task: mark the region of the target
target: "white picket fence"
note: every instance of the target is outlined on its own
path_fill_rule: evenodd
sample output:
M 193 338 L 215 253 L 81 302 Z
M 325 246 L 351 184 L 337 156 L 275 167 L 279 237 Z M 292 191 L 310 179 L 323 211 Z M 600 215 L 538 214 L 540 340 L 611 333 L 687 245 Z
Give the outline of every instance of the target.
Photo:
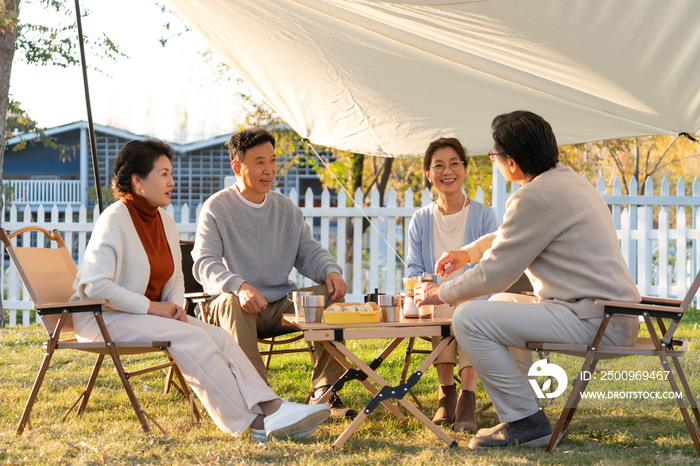
M 623 254 L 641 293 L 648 296 L 679 297 L 684 295 L 700 264 L 698 209 L 700 205 L 700 181 L 694 179 L 691 196 L 686 196 L 683 180 L 678 183 L 675 196 L 669 195 L 668 181 L 662 180 L 660 195 L 653 195 L 654 187 L 651 179 L 646 182 L 646 195 L 621 195 L 621 182 L 616 179 L 611 194 L 605 194 L 605 183 L 600 177 L 596 187 L 610 206 Z M 338 259 L 346 256 L 346 229 L 349 220 L 353 220 L 352 235 L 353 261 L 347 264 L 340 260 L 349 288 L 348 300 L 356 301 L 375 288 L 387 293 L 402 292 L 401 278 L 405 270 L 400 258 L 392 251 L 403 250 L 410 218 L 417 209 L 431 201 L 431 192 L 424 190 L 418 201 L 411 190 L 406 191 L 402 204 L 398 202 L 396 193 L 393 189 L 387 194 L 385 207 L 380 207 L 379 194 L 376 189 L 371 193 L 369 205 L 361 209 L 346 206 L 346 195 L 341 191 L 336 206 L 331 207 L 331 197 L 327 189 L 323 192 L 320 207 L 302 207 L 303 214 L 320 242 Z M 62 233 L 78 264 L 82 262 L 84 251 L 94 224 L 88 221 L 85 207 L 80 208 L 77 222 L 73 222 L 73 209 L 68 205 L 63 222 L 59 220 L 59 208 L 53 205 L 49 221 L 43 221 L 45 212 L 41 205 L 33 218 L 29 205 L 24 208 L 24 219 L 39 219 L 39 221 L 18 221 L 17 207 L 11 206 L 8 219 L 3 226 L 9 232 L 31 225 L 39 225 L 49 230 L 57 229 Z M 29 325 L 31 304 L 12 265 L 6 259 L 0 273 L 5 309 L 20 310 L 22 325 Z M 190 215 L 189 207 L 185 204 L 176 217 L 173 206 L 167 208 L 171 216 L 182 219 L 178 227 L 182 239 L 193 239 L 197 224 L 188 222 Z M 302 286 L 311 285 L 311 281 L 293 271 L 289 276 Z M 494 195 L 494 205 L 503 207 L 510 192 Z M 363 212 L 372 222 L 369 231 L 362 235 Z M 305 206 L 313 206 L 313 193 L 308 189 L 305 196 Z M 17 325 L 17 312 L 10 312 L 9 325 Z M 483 191 L 479 189 L 474 198 L 483 203 Z M 637 192 L 636 181 L 632 179 L 629 192 Z M 293 190 L 289 197 L 298 205 L 297 193 Z M 358 189 L 354 199 L 360 204 L 362 196 Z M 30 239 L 27 233 L 22 242 L 28 244 Z M 675 224 L 669 221 L 673 212 L 676 219 Z M 92 216 L 97 219 L 98 213 L 96 209 Z M 196 212 L 199 219 L 200 204 Z

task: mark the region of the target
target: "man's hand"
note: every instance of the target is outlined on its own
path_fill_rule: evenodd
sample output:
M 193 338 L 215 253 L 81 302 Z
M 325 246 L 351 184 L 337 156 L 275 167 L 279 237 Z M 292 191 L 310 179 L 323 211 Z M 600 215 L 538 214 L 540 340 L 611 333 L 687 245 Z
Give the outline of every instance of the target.
M 332 272 L 327 275 L 326 280 L 326 285 L 329 293 L 332 293 L 331 300 L 335 300 L 345 296 L 348 287 L 346 283 L 341 276 L 341 275 L 335 272 Z
M 438 275 L 445 278 L 455 271 L 463 267 L 469 263 L 470 257 L 466 251 L 462 250 L 458 250 L 454 251 L 445 251 L 436 263 L 435 272 Z
M 151 301 L 147 313 L 149 314 L 156 315 L 161 317 L 173 319 L 185 322 L 187 321 L 187 314 L 181 306 L 171 302 L 159 302 Z
M 416 306 L 429 305 L 437 305 L 445 303 L 439 299 L 438 292 L 441 285 L 430 282 L 419 282 L 414 289 L 415 301 Z
M 237 295 L 242 309 L 250 313 L 258 313 L 267 308 L 267 301 L 259 291 L 254 287 L 244 282 L 239 288 Z

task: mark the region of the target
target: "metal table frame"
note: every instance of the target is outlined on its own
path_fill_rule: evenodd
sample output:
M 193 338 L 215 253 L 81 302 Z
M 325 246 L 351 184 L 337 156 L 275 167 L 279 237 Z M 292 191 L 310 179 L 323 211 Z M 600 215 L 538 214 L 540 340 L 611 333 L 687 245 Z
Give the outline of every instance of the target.
M 446 346 L 454 341 L 451 326 L 451 319 L 435 318 L 430 320 L 408 319 L 390 323 L 335 325 L 320 323 L 306 323 L 303 318 L 285 314 L 284 319 L 286 325 L 295 326 L 304 333 L 304 337 L 307 342 L 319 342 L 346 370 L 345 374 L 332 385 L 318 402 L 325 402 L 346 383 L 357 379 L 374 396 L 333 444 L 333 447 L 342 447 L 358 427 L 380 403 L 401 420 L 406 418 L 390 401 L 394 399 L 449 446 L 457 446 L 457 442 L 436 426 L 433 422 L 405 397 Z M 375 371 L 405 338 L 442 336 L 443 340 L 426 358 L 422 364 L 409 376 L 405 383 L 393 387 Z M 367 364 L 351 351 L 342 340 L 394 339 L 371 364 Z M 367 380 L 368 378 L 380 386 L 379 390 Z

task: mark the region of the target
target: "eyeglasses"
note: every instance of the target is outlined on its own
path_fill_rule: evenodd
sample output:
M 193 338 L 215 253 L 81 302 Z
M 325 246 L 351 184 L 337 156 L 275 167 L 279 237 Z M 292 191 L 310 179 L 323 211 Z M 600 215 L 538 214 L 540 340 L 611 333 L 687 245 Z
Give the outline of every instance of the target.
M 494 150 L 492 150 L 488 152 L 489 158 L 490 156 L 491 161 L 495 161 L 497 156 L 501 155 L 500 154 Z
M 450 169 L 454 172 L 459 172 L 464 166 L 464 161 L 454 161 L 448 165 Z M 445 169 L 445 165 L 440 163 L 432 165 L 428 168 L 432 169 L 435 174 L 439 174 L 443 173 Z

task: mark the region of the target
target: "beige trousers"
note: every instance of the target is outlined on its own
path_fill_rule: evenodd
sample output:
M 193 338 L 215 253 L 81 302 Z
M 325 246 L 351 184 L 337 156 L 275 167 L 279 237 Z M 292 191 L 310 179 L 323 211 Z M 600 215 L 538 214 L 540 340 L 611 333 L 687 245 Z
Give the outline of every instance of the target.
M 462 369 L 472 366 L 460 345 L 455 340 L 454 344 L 450 344 L 446 346 L 436 359 L 434 365 L 445 363 L 455 365 L 459 362 L 458 374 L 461 373 Z M 533 362 L 531 351 L 523 351 L 512 348 L 510 348 L 519 371 L 523 377 L 527 378 L 527 373 Z M 453 318 L 456 306 L 444 304 L 435 307 L 435 316 L 442 318 Z M 442 337 L 432 337 L 432 342 L 433 350 L 442 341 Z M 520 295 L 510 295 L 514 297 Z
M 265 337 L 280 335 L 294 331 L 293 327 L 283 326 L 281 322 L 283 314 L 294 314 L 294 308 L 293 303 L 285 298 L 268 304 L 267 308 L 259 313 L 250 313 L 243 310 L 236 295 L 229 293 L 224 293 L 208 304 L 207 311 L 211 323 L 228 331 L 240 346 L 262 379 L 269 383 L 266 369 L 259 350 L 257 341 L 258 335 Z M 332 384 L 345 373 L 345 369 L 319 344 L 315 344 L 316 363 L 312 373 L 312 389 Z M 324 295 L 326 300 L 326 307 L 341 300 L 332 300 L 325 284 L 299 289 L 312 291 L 317 295 Z
M 113 340 L 130 341 L 145 340 L 164 341 L 172 341 L 168 351 L 214 422 L 222 431 L 235 435 L 245 432 L 257 416 L 263 413 L 258 404 L 279 398 L 260 377 L 233 338 L 224 330 L 205 323 L 188 315 L 187 323 L 151 315 L 140 315 L 125 314 L 109 324 L 108 329 Z
M 469 359 L 491 399 L 501 422 L 510 422 L 522 419 L 536 413 L 538 409 L 538 401 L 515 361 L 514 354 L 508 348 L 527 349 L 527 342 L 540 341 L 585 344 L 591 344 L 603 318 L 581 319 L 567 307 L 551 302 L 536 303 L 534 297 L 504 293 L 493 295 L 489 301 L 470 301 L 460 304 L 456 309 L 453 320 L 453 330 L 457 340 Z M 634 345 L 639 326 L 637 316 L 615 315 L 611 320 L 603 338 L 602 344 L 623 346 Z

